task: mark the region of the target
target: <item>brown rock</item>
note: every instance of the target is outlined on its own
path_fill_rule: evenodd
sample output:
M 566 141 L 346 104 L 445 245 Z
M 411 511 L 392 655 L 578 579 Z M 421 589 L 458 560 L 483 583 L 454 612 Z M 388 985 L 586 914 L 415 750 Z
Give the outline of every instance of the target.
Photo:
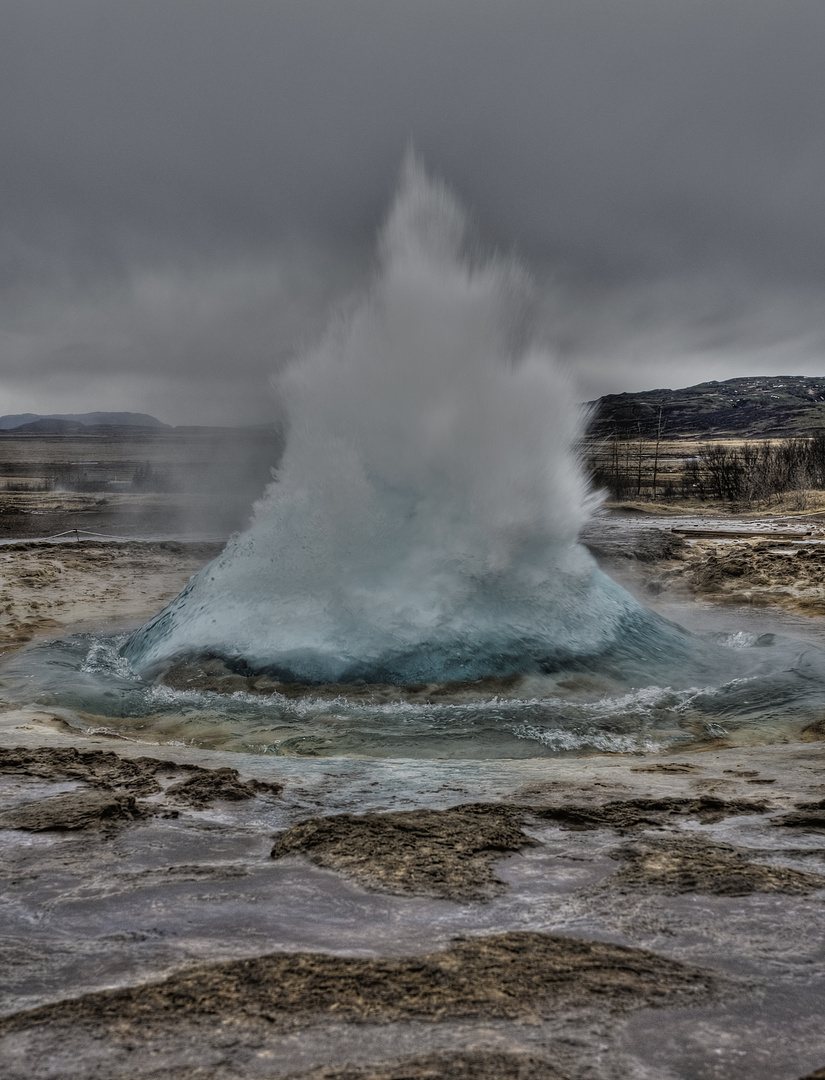
M 167 788 L 168 794 L 175 800 L 199 809 L 208 805 L 210 799 L 242 800 L 263 793 L 278 795 L 282 789 L 281 784 L 256 781 L 241 781 L 237 770 L 229 768 L 210 769 L 195 765 L 148 757 L 127 758 L 110 751 L 80 750 L 73 747 L 0 748 L 0 773 L 24 775 L 53 780 L 76 780 L 91 786 L 124 792 L 141 797 L 159 794 L 163 789 L 157 778 L 181 775 L 185 778 Z
M 764 802 L 736 799 L 726 800 L 713 796 L 701 796 L 697 798 L 665 798 L 651 799 L 642 797 L 584 806 L 569 805 L 543 807 L 536 811 L 538 816 L 560 822 L 565 828 L 586 830 L 604 827 L 616 828 L 621 830 L 662 825 L 674 817 L 683 816 L 695 817 L 704 823 L 711 823 L 733 815 L 763 813 L 769 808 Z
M 535 842 L 519 828 L 525 811 L 500 804 L 471 804 L 444 810 L 419 810 L 384 813 L 345 814 L 309 819 L 287 830 L 279 837 L 271 852 L 273 859 L 296 853 L 304 854 L 319 865 L 344 871 L 371 888 L 394 893 L 414 893 L 454 899 L 484 898 L 503 886 L 493 874 L 492 864 L 505 853 L 517 851 Z
M 825 877 L 782 867 L 777 867 L 751 862 L 743 851 L 728 845 L 711 843 L 700 838 L 684 838 L 670 837 L 666 840 L 653 840 L 626 848 L 618 854 L 627 864 L 613 880 L 625 886 L 646 887 L 670 894 L 699 893 L 730 896 L 764 893 L 805 894 L 825 887 Z
M 801 741 L 810 742 L 825 741 L 825 717 L 810 724 L 803 728 L 800 734 Z
M 799 828 L 817 832 L 825 832 L 825 799 L 814 802 L 804 802 L 796 804 L 797 810 L 774 818 L 771 823 L 773 826 Z
M 524 932 L 512 932 L 463 940 L 442 951 L 409 957 L 368 959 L 311 953 L 282 953 L 191 968 L 162 981 L 132 987 L 96 992 L 0 1018 L 0 1036 L 45 1025 L 75 1028 L 79 1023 L 121 1039 L 148 1039 L 156 1033 L 204 1018 L 212 1027 L 223 1022 L 264 1024 L 268 1028 L 312 1024 L 332 1018 L 344 1022 L 438 1021 L 453 1018 L 528 1018 L 552 1014 L 560 1007 L 597 1006 L 601 1011 L 707 1002 L 719 984 L 714 974 L 638 949 L 602 942 Z
M 133 796 L 108 790 L 95 790 L 74 792 L 42 798 L 35 802 L 0 813 L 0 827 L 32 831 L 63 830 L 75 830 L 110 827 L 118 823 L 136 820 L 144 815 Z
M 241 781 L 237 770 L 225 767 L 211 770 L 200 770 L 190 777 L 167 788 L 166 793 L 168 797 L 197 809 L 205 808 L 214 800 L 241 801 L 251 798 L 260 793 L 279 794 L 281 789 L 280 785 L 266 783 L 255 780 Z

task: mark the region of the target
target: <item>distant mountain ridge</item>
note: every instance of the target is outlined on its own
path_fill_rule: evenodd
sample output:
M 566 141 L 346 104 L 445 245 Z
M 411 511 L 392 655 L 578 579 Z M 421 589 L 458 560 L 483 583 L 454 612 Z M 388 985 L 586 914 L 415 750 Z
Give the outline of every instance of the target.
M 666 389 L 607 395 L 587 404 L 591 411 L 587 432 L 588 437 L 607 438 L 611 437 L 655 439 L 660 430 L 663 438 L 685 437 L 784 438 L 825 431 L 825 375 L 821 377 L 789 376 L 761 377 L 740 377 L 722 381 L 711 381 L 676 390 Z
M 33 432 L 42 431 L 67 431 L 95 427 L 137 427 L 162 429 L 171 427 L 148 414 L 128 412 L 91 412 L 82 414 L 11 414 L 0 417 L 0 431 L 7 431 L 25 429 Z
M 635 438 L 654 439 L 659 431 L 664 438 L 688 437 L 709 438 L 783 438 L 825 431 L 825 377 L 789 376 L 745 377 L 706 382 L 679 389 L 664 389 L 607 395 L 586 404 L 590 412 L 586 435 L 592 438 Z M 12 414 L 0 416 L 0 431 L 34 435 L 81 433 L 89 429 L 132 428 L 175 430 L 171 426 L 146 413 L 98 411 L 80 414 Z

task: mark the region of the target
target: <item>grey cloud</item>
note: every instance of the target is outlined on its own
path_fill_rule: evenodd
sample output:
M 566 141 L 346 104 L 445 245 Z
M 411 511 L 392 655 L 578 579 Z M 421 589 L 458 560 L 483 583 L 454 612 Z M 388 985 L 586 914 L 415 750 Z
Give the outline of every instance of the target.
M 518 248 L 558 292 L 546 304 L 558 317 L 547 330 L 585 370 L 649 385 L 685 343 L 717 366 L 739 351 L 777 346 L 763 362 L 803 362 L 788 340 L 822 341 L 816 302 L 825 278 L 825 82 L 821 75 L 825 6 L 818 0 L 553 0 L 417 0 L 407 3 L 363 0 L 5 0 L 0 15 L 0 389 L 69 368 L 87 380 L 141 373 L 181 381 L 198 371 L 216 394 L 226 368 L 248 382 L 251 416 L 268 372 L 293 342 L 315 331 L 322 308 L 365 280 L 372 243 L 409 138 L 471 206 L 495 243 Z M 657 332 L 638 333 L 639 309 L 650 303 Z M 727 310 L 696 294 L 717 292 L 721 281 Z M 165 284 L 165 298 L 146 299 L 149 282 Z
M 283 252 L 281 259 L 214 262 L 187 267 L 145 268 L 90 285 L 70 283 L 61 289 L 40 288 L 0 308 L 0 354 L 3 358 L 0 391 L 37 382 L 83 406 L 88 392 L 108 393 L 108 383 L 122 387 L 141 379 L 162 419 L 172 408 L 172 422 L 253 422 L 271 419 L 275 406 L 268 379 L 301 342 L 311 341 L 324 327 L 330 305 L 339 301 L 360 277 L 358 262 L 307 248 Z

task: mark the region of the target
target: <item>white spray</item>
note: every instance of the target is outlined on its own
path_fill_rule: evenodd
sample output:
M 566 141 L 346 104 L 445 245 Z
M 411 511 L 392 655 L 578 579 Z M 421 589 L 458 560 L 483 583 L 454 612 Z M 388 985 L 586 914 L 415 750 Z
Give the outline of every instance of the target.
M 591 508 L 574 446 L 582 421 L 568 378 L 550 353 L 530 341 L 525 323 L 530 282 L 514 261 L 481 256 L 461 206 L 443 185 L 430 179 L 411 154 L 379 244 L 379 269 L 373 289 L 358 307 L 334 320 L 322 344 L 297 360 L 277 382 L 290 420 L 287 447 L 276 479 L 256 505 L 252 525 L 170 605 L 130 639 L 124 651 L 138 669 L 152 670 L 184 654 L 213 654 L 288 678 L 311 682 L 356 680 L 406 682 L 547 669 L 559 662 L 605 650 L 642 609 L 600 572 L 575 539 Z

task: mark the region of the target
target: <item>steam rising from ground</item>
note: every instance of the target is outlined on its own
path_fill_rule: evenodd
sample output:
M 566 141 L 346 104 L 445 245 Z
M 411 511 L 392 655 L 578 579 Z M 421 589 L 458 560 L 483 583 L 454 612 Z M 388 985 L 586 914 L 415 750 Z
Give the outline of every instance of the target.
M 483 254 L 459 203 L 410 156 L 379 243 L 379 270 L 373 289 L 360 305 L 335 319 L 320 346 L 301 357 L 278 381 L 289 421 L 288 443 L 277 478 L 256 506 L 252 526 L 196 577 L 178 598 L 129 640 L 125 652 L 145 672 L 184 654 L 216 654 L 251 668 L 306 682 L 353 681 L 414 682 L 550 669 L 557 664 L 604 651 L 630 629 L 648 627 L 650 617 L 602 573 L 575 539 L 590 510 L 587 487 L 572 447 L 580 431 L 580 413 L 565 375 L 551 355 L 531 341 L 529 333 L 530 282 L 516 263 Z

